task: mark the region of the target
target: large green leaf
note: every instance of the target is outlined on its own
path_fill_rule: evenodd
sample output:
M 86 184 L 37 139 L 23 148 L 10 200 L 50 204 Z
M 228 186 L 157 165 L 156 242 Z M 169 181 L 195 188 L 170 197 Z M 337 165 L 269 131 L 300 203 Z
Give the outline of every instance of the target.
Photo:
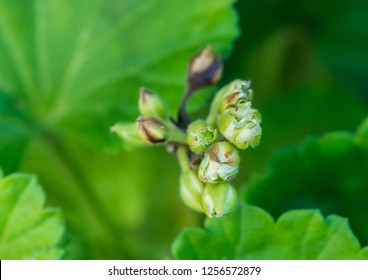
M 290 259 L 367 259 L 366 248 L 362 250 L 357 239 L 350 230 L 347 219 L 334 215 L 328 216 L 325 220 L 318 210 L 296 210 L 285 213 L 275 223 L 271 216 L 263 210 L 254 206 L 242 205 L 234 215 L 219 219 L 206 219 L 205 229 L 195 228 L 189 228 L 182 231 L 175 241 L 172 248 L 173 256 L 177 259 Z
M 34 176 L 17 173 L 4 178 L 0 178 L 0 259 L 58 259 L 62 256 L 63 251 L 59 245 L 64 233 L 64 223 L 62 214 L 58 209 L 44 208 L 45 196 L 41 187 Z
M 252 176 L 244 191 L 244 197 L 246 201 L 265 209 L 276 218 L 288 209 L 310 208 L 319 208 L 325 215 L 333 213 L 348 217 L 353 229 L 363 244 L 368 244 L 368 226 L 366 222 L 368 215 L 368 152 L 367 147 L 357 143 L 364 143 L 364 138 L 366 134 L 366 130 L 363 125 L 357 137 L 349 133 L 331 133 L 319 138 L 310 138 L 297 147 L 290 147 L 280 150 L 272 157 L 266 174 Z
M 177 1 L 162 0 L 138 1 L 77 0 L 71 1 L 57 0 L 43 1 L 1 0 L 0 6 L 0 87 L 16 97 L 30 115 L 39 123 L 48 129 L 68 131 L 89 141 L 104 143 L 111 140 L 107 132 L 109 127 L 117 121 L 136 117 L 138 88 L 142 86 L 152 87 L 163 95 L 174 108 L 178 105 L 185 83 L 185 76 L 188 60 L 194 53 L 207 44 L 213 44 L 217 52 L 226 53 L 229 49 L 229 43 L 236 35 L 236 16 L 231 7 L 233 0 Z
M 75 0 L 71 1 L 57 0 L 0 0 L 0 89 L 8 93 L 14 101 L 8 108 L 18 109 L 32 121 L 27 120 L 28 134 L 32 136 L 22 162 L 22 170 L 35 172 L 43 182 L 50 202 L 61 206 L 65 212 L 71 233 L 70 252 L 67 258 L 98 258 L 103 259 L 120 258 L 158 258 L 167 255 L 168 244 L 182 225 L 195 220 L 195 216 L 180 206 L 177 191 L 178 168 L 173 162 L 173 157 L 161 155 L 166 151 L 139 150 L 133 153 L 107 154 L 95 149 L 96 145 L 105 146 L 115 142 L 108 129 L 118 121 L 132 120 L 137 117 L 138 88 L 142 86 L 148 87 L 159 93 L 167 100 L 174 116 L 185 86 L 188 61 L 196 52 L 208 44 L 212 44 L 217 54 L 225 55 L 231 50 L 231 42 L 238 33 L 236 26 L 237 17 L 232 7 L 234 0 L 203 1 L 189 0 L 172 1 L 168 0 Z M 9 151 L 16 159 L 22 152 L 21 148 L 15 153 Z M 203 99 L 208 98 L 208 94 L 194 96 Z M 7 172 L 16 168 L 15 164 L 6 168 Z M 168 224 L 173 225 L 168 229 L 163 227 Z M 156 174 L 166 174 L 162 178 Z
M 181 202 L 179 198 L 179 168 L 174 155 L 169 154 L 164 148 L 142 148 L 118 154 L 107 154 L 90 147 L 83 146 L 74 139 L 70 139 L 70 143 L 66 148 L 56 144 L 51 145 L 45 141 L 32 144 L 26 158 L 24 169 L 40 174 L 47 194 L 48 201 L 53 205 L 61 205 L 66 217 L 71 238 L 66 249 L 65 258 L 72 259 L 159 259 L 168 255 L 171 242 L 182 227 L 197 224 L 198 216 Z

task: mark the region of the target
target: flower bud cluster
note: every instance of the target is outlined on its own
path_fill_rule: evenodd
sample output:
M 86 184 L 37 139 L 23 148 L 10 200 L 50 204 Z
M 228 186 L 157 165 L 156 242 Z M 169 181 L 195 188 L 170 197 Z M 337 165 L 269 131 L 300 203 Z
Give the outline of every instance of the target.
M 236 191 L 231 185 L 229 181 L 233 179 L 239 171 L 240 158 L 238 149 L 245 149 L 249 147 L 256 147 L 259 143 L 261 136 L 261 116 L 259 112 L 252 107 L 253 92 L 248 81 L 236 80 L 219 90 L 215 97 L 207 120 L 198 120 L 190 124 L 187 130 L 187 141 L 190 149 L 195 153 L 202 153 L 202 157 L 198 169 L 198 178 L 205 186 L 197 189 L 203 189 L 200 200 L 197 191 L 196 196 L 196 211 L 201 203 L 203 213 L 210 217 L 218 217 L 232 213 L 236 205 Z
M 196 89 L 216 84 L 221 77 L 222 69 L 222 63 L 218 56 L 212 54 L 212 49 L 209 45 L 193 57 L 189 64 L 187 88 L 178 111 L 177 122 L 171 118 L 169 108 L 163 99 L 155 93 L 145 88 L 140 88 L 139 107 L 140 114 L 135 123 L 118 123 L 110 129 L 117 133 L 122 139 L 135 145 L 167 144 L 171 151 L 175 151 L 181 168 L 180 183 L 180 196 L 186 205 L 196 211 L 205 213 L 209 217 L 219 217 L 231 214 L 237 206 L 237 193 L 230 181 L 238 174 L 240 161 L 239 149 L 245 149 L 249 147 L 255 147 L 259 144 L 262 134 L 260 113 L 252 107 L 253 92 L 249 81 L 236 80 L 225 86 L 218 91 L 212 103 L 208 117 L 204 120 L 200 119 L 191 122 L 185 108 L 186 102 Z

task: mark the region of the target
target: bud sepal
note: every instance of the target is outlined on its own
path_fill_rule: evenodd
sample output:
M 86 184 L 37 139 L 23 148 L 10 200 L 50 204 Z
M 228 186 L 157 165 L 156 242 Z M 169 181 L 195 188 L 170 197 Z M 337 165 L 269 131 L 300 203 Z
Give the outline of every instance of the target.
M 180 181 L 180 195 L 184 203 L 190 208 L 198 212 L 203 212 L 202 207 L 202 193 L 204 189 L 204 183 L 199 179 L 196 171 L 192 170 L 188 170 L 181 174 Z
M 216 125 L 217 115 L 222 112 L 230 105 L 238 103 L 240 100 L 243 101 L 248 102 L 252 101 L 253 97 L 253 92 L 250 86 L 250 81 L 243 80 L 237 79 L 221 88 L 216 94 L 214 99 L 211 105 L 210 111 L 206 121 L 210 125 Z
M 211 218 L 216 217 L 220 217 L 224 216 L 229 215 L 235 210 L 237 203 L 237 193 L 230 183 L 226 182 L 223 182 L 218 184 L 207 184 L 202 194 L 202 208 L 206 215 Z
M 238 151 L 235 146 L 226 141 L 222 141 L 214 144 L 208 149 L 203 159 L 200 164 L 198 171 L 198 175 L 201 180 L 206 183 L 218 183 L 224 181 L 228 181 L 234 178 L 237 174 L 239 170 L 240 157 Z
M 163 119 L 167 119 L 169 116 L 169 111 L 167 103 L 157 94 L 145 88 L 141 88 L 140 91 L 139 105 L 139 109 L 140 113 L 144 116 L 150 116 L 157 117 Z
M 261 138 L 262 132 L 261 125 L 261 115 L 257 110 L 250 107 L 250 102 L 245 102 L 247 103 L 232 106 L 225 110 L 222 114 L 218 115 L 217 124 L 219 130 L 222 135 L 230 142 L 240 149 L 245 149 L 249 147 L 249 146 L 254 147 L 258 146 Z
M 195 55 L 191 60 L 189 64 L 188 75 L 188 83 L 191 89 L 194 90 L 207 86 L 213 85 L 217 83 L 220 79 L 222 74 L 223 66 L 221 61 L 219 57 L 214 54 L 211 46 L 207 46 Z
M 111 132 L 115 132 L 119 137 L 127 143 L 134 145 L 142 146 L 143 145 L 147 145 L 147 142 L 143 140 L 141 136 L 138 132 L 136 124 L 134 122 L 132 123 L 118 123 L 111 127 Z
M 166 142 L 166 141 L 168 137 L 168 129 L 164 122 L 159 119 L 155 117 L 139 117 L 136 122 L 136 125 L 138 132 L 143 140 L 148 143 L 153 144 L 162 143 Z
M 195 153 L 201 153 L 205 152 L 206 149 L 217 140 L 218 136 L 218 131 L 217 129 L 207 125 L 205 121 L 203 120 L 198 120 L 193 122 L 188 126 L 187 133 L 187 142 L 189 146 L 190 149 Z

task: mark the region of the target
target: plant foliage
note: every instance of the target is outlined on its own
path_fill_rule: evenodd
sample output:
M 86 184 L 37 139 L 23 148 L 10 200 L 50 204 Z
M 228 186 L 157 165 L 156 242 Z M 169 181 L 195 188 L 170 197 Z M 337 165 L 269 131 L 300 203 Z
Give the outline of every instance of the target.
M 363 222 L 366 218 L 368 211 L 368 179 L 367 175 L 368 165 L 367 132 L 367 120 L 359 130 L 357 135 L 342 132 L 330 133 L 318 138 L 309 138 L 299 146 L 282 149 L 272 157 L 266 175 L 253 175 L 245 188 L 244 195 L 245 201 L 263 208 L 269 212 L 275 217 L 290 209 L 313 208 L 318 208 L 326 215 L 334 213 L 348 218 L 355 233 L 364 244 L 368 244 L 368 225 Z
M 359 242 L 350 229 L 347 219 L 334 215 L 328 216 L 325 220 L 318 210 L 294 210 L 285 213 L 275 222 L 269 214 L 258 207 L 242 204 L 234 215 L 220 219 L 206 219 L 204 228 L 188 228 L 182 231 L 173 244 L 172 250 L 173 256 L 177 259 L 268 259 L 290 259 L 294 260 L 319 259 L 368 259 L 367 248 L 361 249 Z
M 0 259 L 59 259 L 63 253 L 63 249 L 59 246 L 65 232 L 64 221 L 63 215 L 59 209 L 48 208 L 44 208 L 45 199 L 45 195 L 35 176 L 20 173 L 16 173 L 4 178 L 0 178 Z
M 171 238 L 182 224 L 189 219 L 188 214 L 183 213 L 182 219 L 172 219 L 183 211 L 175 208 L 179 202 L 171 197 L 177 197 L 177 189 L 172 187 L 177 180 L 176 169 L 172 168 L 171 158 L 162 156 L 162 152 L 140 151 L 133 154 L 125 152 L 109 154 L 119 143 L 109 132 L 111 125 L 118 121 L 132 121 L 138 112 L 136 104 L 139 87 L 144 86 L 157 90 L 168 102 L 171 108 L 177 108 L 184 88 L 188 59 L 205 45 L 211 44 L 217 53 L 224 55 L 230 52 L 232 40 L 239 34 L 236 25 L 237 18 L 232 5 L 234 0 L 174 1 L 167 0 L 123 1 L 97 0 L 46 0 L 1 0 L 0 6 L 0 163 L 6 175 L 19 169 L 36 174 L 42 181 L 50 203 L 63 207 L 72 238 L 66 258 L 119 258 L 156 258 L 164 255 L 162 247 L 168 247 Z M 168 167 L 173 172 L 161 184 L 163 195 L 157 196 L 157 173 L 162 173 Z M 197 104 L 202 104 L 209 94 L 197 99 Z M 160 218 L 160 223 L 153 222 L 152 215 Z M 145 169 L 145 176 L 140 176 L 137 170 Z M 166 222 L 174 226 L 168 230 L 164 229 Z M 158 160 L 164 164 L 152 169 Z M 165 209 L 176 209 L 170 212 Z

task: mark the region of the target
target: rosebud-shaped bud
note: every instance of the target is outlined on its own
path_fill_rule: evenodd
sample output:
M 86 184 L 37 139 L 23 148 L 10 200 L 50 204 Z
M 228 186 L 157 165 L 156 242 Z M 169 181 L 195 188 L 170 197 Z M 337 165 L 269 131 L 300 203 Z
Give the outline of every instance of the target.
M 253 97 L 253 92 L 250 86 L 250 81 L 248 81 L 237 79 L 221 88 L 216 94 L 212 103 L 211 106 L 210 112 L 207 118 L 207 123 L 212 125 L 216 125 L 217 115 L 223 112 L 229 107 L 240 102 L 250 102 Z
M 159 119 L 154 117 L 139 117 L 136 122 L 136 125 L 138 132 L 143 140 L 147 142 L 152 144 L 165 142 L 167 140 L 168 134 L 168 130 L 164 123 Z
M 198 120 L 194 122 L 193 122 L 188 126 L 187 133 L 187 142 L 191 150 L 196 153 L 203 153 L 207 148 L 208 147 L 216 141 L 218 137 L 218 133 L 217 129 L 207 126 L 206 122 L 203 120 Z
M 147 89 L 141 87 L 140 92 L 139 105 L 139 109 L 142 115 L 145 116 L 152 116 L 157 117 L 163 119 L 167 119 L 169 115 L 169 110 L 167 105 L 165 101 L 158 95 Z
M 203 182 L 210 183 L 217 183 L 223 181 L 229 181 L 235 177 L 239 169 L 240 157 L 237 149 L 231 144 L 225 141 L 214 143 L 209 149 L 208 149 L 199 167 L 198 172 L 199 177 Z
M 236 105 L 240 103 L 241 102 L 251 102 L 253 98 L 253 92 L 251 88 L 250 87 L 250 82 L 246 81 L 237 80 L 233 85 L 232 89 L 226 93 L 220 104 L 218 109 L 218 113 L 222 113 L 223 112 L 230 106 Z
M 204 188 L 204 183 L 200 180 L 199 179 L 197 173 L 193 170 L 188 170 L 181 175 L 180 180 L 180 194 L 182 199 L 187 206 L 199 212 L 203 212 L 202 207 L 202 200 L 201 196 Z
M 202 194 L 202 208 L 206 215 L 211 218 L 214 217 L 218 217 L 225 216 L 231 214 L 235 210 L 237 202 L 237 194 L 236 190 L 232 187 L 230 183 L 226 182 L 223 182 L 218 184 L 207 184 Z
M 147 144 L 142 138 L 138 132 L 137 127 L 135 123 L 118 123 L 111 127 L 111 131 L 116 133 L 119 137 L 128 143 L 135 145 L 145 145 Z
M 223 66 L 221 61 L 219 57 L 213 54 L 211 46 L 207 46 L 194 56 L 191 60 L 189 65 L 189 69 L 188 80 L 189 84 L 192 89 L 196 89 L 207 86 L 216 84 L 220 80 L 222 73 Z
M 260 125 L 261 123 L 261 116 L 259 112 L 255 109 L 251 108 L 251 102 L 245 102 L 238 105 L 234 105 L 229 107 L 222 114 L 218 115 L 217 123 L 220 133 L 229 141 L 234 144 L 237 148 L 241 149 L 245 149 L 249 147 L 249 146 L 254 147 L 258 146 L 261 138 L 262 130 Z

